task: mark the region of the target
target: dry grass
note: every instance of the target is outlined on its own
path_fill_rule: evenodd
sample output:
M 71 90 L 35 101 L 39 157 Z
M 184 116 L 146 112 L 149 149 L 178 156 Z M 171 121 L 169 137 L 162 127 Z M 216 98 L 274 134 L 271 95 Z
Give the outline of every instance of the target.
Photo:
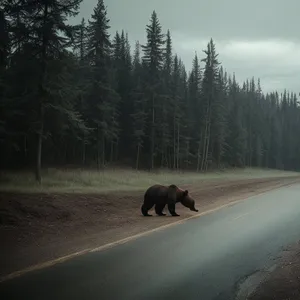
M 114 169 L 102 171 L 75 169 L 71 170 L 53 169 L 49 169 L 43 170 L 42 179 L 42 184 L 40 187 L 35 181 L 34 174 L 27 172 L 1 172 L 0 177 L 0 191 L 29 192 L 60 192 L 89 193 L 100 192 L 121 191 L 142 190 L 151 185 L 156 183 L 167 184 L 173 183 L 178 185 L 187 183 L 192 184 L 196 182 L 205 182 L 209 180 L 227 180 L 244 179 L 265 178 L 300 175 L 299 173 L 267 169 L 246 168 L 242 169 L 219 171 L 209 172 L 205 174 L 193 172 L 183 172 L 167 171 L 163 170 L 154 172 L 139 171 L 127 169 Z

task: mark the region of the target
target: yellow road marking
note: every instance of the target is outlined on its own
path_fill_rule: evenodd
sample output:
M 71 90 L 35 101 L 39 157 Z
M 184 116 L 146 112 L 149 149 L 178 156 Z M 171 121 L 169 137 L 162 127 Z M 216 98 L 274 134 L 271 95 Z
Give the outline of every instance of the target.
M 113 247 L 119 245 L 124 244 L 128 242 L 158 231 L 180 224 L 192 219 L 200 217 L 204 215 L 209 214 L 227 207 L 232 206 L 243 201 L 262 195 L 267 193 L 271 190 L 276 190 L 284 187 L 288 187 L 299 182 L 295 182 L 290 184 L 281 186 L 276 188 L 271 188 L 263 192 L 254 195 L 249 197 L 244 197 L 226 204 L 220 206 L 200 213 L 187 218 L 158 227 L 151 230 L 147 231 L 125 238 L 118 241 L 112 242 L 92 249 L 88 248 L 78 252 L 72 253 L 68 255 L 49 261 L 39 264 L 31 266 L 22 270 L 16 271 L 0 278 L 0 283 L 20 276 L 30 272 L 35 271 L 58 264 L 81 255 L 98 251 L 102 251 Z

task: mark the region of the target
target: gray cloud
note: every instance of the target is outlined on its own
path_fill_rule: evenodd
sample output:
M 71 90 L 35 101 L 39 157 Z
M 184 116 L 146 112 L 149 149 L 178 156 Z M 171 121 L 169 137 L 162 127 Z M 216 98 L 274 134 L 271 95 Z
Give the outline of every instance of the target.
M 298 93 L 300 78 L 300 40 L 298 14 L 300 7 L 300 0 L 281 1 L 277 0 L 254 0 L 250 1 L 236 0 L 150 0 L 106 0 L 112 35 L 118 30 L 127 30 L 132 44 L 137 40 L 143 43 L 145 39 L 145 27 L 149 22 L 151 13 L 155 8 L 164 31 L 170 29 L 173 39 L 174 51 L 178 53 L 186 65 L 187 69 L 190 69 L 195 50 L 202 59 L 202 51 L 211 37 L 215 40 L 220 60 L 229 73 L 235 72 L 238 80 L 240 81 L 253 76 L 261 78 L 262 87 L 264 91 L 276 89 L 280 91 L 285 87 Z M 84 0 L 81 6 L 81 12 L 77 18 L 77 22 L 83 17 L 89 19 L 97 0 Z

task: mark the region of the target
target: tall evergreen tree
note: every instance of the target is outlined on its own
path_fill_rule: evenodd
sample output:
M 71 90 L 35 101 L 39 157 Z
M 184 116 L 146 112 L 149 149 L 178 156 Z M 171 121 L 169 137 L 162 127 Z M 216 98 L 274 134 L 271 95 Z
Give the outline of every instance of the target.
M 8 24 L 7 20 L 6 20 L 3 8 L 0 7 L 0 69 L 3 73 L 3 68 L 7 68 L 6 67 L 8 63 L 9 47 L 9 41 Z
M 75 55 L 79 58 L 80 62 L 84 62 L 86 60 L 87 54 L 87 48 L 88 44 L 87 35 L 87 26 L 84 18 L 82 18 L 82 20 L 76 31 L 74 35 L 74 42 L 73 51 Z
M 220 168 L 224 156 L 228 145 L 226 144 L 226 140 L 228 129 L 228 112 L 229 114 L 228 107 L 229 106 L 228 99 L 228 87 L 227 76 L 226 72 L 224 73 L 222 66 L 218 73 L 217 83 L 216 94 L 214 101 L 214 105 L 212 117 L 212 155 L 217 167 Z
M 75 32 L 74 39 L 73 52 L 76 58 L 77 67 L 75 73 L 75 77 L 76 85 L 78 89 L 78 95 L 77 99 L 76 108 L 82 115 L 85 124 L 88 124 L 89 115 L 88 114 L 88 107 L 86 101 L 87 87 L 89 84 L 89 80 L 88 80 L 90 72 L 91 71 L 88 59 L 88 48 L 87 27 L 84 17 L 80 24 Z M 85 166 L 86 164 L 86 151 L 87 147 L 90 143 L 89 138 L 89 132 L 86 130 L 82 132 L 81 144 L 78 148 L 82 149 L 80 155 L 82 159 L 82 165 Z
M 226 153 L 226 162 L 230 165 L 236 167 L 241 167 L 245 166 L 246 137 L 246 133 L 245 128 L 243 122 L 243 112 L 242 107 L 240 104 L 240 100 L 241 92 L 239 87 L 235 79 L 235 76 L 233 76 L 233 80 L 229 80 L 229 90 L 228 99 L 229 103 L 228 126 L 228 134 L 226 140 L 228 147 Z
M 196 53 L 192 63 L 192 68 L 191 72 L 189 76 L 188 85 L 188 124 L 191 134 L 192 143 L 191 144 L 191 150 L 197 158 L 197 170 L 201 169 L 200 168 L 201 148 L 202 136 L 203 132 L 202 132 L 204 113 L 203 106 L 202 108 L 203 103 L 201 95 L 201 83 L 202 85 L 201 76 L 201 71 L 199 61 Z
M 131 115 L 133 127 L 133 142 L 136 151 L 135 164 L 136 169 L 138 169 L 140 165 L 140 161 L 142 149 L 144 145 L 146 130 L 145 125 L 146 127 L 147 111 L 147 103 L 143 87 L 144 86 L 143 81 L 143 68 L 140 57 L 141 56 L 140 51 L 141 46 L 137 40 L 135 47 L 133 62 L 133 82 L 135 82 L 134 88 L 131 93 L 131 96 L 133 100 L 133 111 Z
M 207 46 L 207 50 L 203 50 L 207 57 L 201 60 L 205 62 L 205 68 L 203 76 L 202 87 L 202 99 L 203 103 L 202 107 L 204 112 L 203 124 L 202 145 L 202 151 L 201 170 L 207 170 L 209 161 L 213 160 L 212 159 L 212 136 L 213 136 L 211 131 L 213 127 L 212 122 L 218 122 L 218 116 L 217 114 L 221 112 L 217 108 L 219 104 L 216 100 L 218 93 L 218 89 L 219 63 L 217 58 L 218 56 L 215 49 L 215 45 L 212 39 L 211 39 Z
M 4 137 L 7 133 L 5 131 L 5 127 L 6 120 L 9 116 L 8 117 L 7 111 L 5 114 L 5 108 L 9 104 L 4 100 L 7 100 L 5 96 L 5 92 L 7 81 L 5 81 L 7 70 L 9 54 L 9 42 L 8 23 L 5 16 L 3 7 L 0 6 L 0 112 L 0 142 L 4 143 Z
M 119 113 L 118 109 L 119 101 L 119 96 L 115 90 L 111 88 L 110 73 L 110 69 L 111 43 L 109 37 L 108 29 L 110 28 L 106 9 L 103 0 L 98 0 L 97 6 L 95 8 L 88 26 L 88 57 L 92 68 L 91 73 L 91 83 L 89 87 L 88 104 L 91 123 L 95 130 L 96 151 L 97 163 L 98 168 L 105 165 L 106 161 L 106 150 L 110 144 L 111 153 L 112 152 L 119 139 L 119 124 L 118 119 Z
M 25 98 L 35 113 L 31 116 L 35 122 L 34 130 L 37 136 L 36 173 L 36 180 L 41 183 L 42 145 L 46 135 L 51 132 L 52 126 L 49 121 L 49 117 L 55 114 L 64 115 L 65 121 L 70 124 L 81 123 L 80 117 L 74 109 L 72 101 L 75 97 L 70 86 L 72 80 L 69 72 L 71 67 L 67 48 L 71 45 L 74 26 L 67 25 L 67 17 L 77 15 L 81 0 L 66 0 L 63 4 L 56 0 L 46 1 L 37 1 L 33 4 L 31 1 L 15 2 L 11 5 L 12 21 L 12 29 L 16 29 L 12 36 L 14 43 L 14 48 L 19 57 L 15 61 L 25 69 L 29 69 L 29 62 L 34 71 L 31 76 L 27 76 L 26 82 L 21 82 L 26 92 L 23 96 L 23 102 Z M 18 71 L 21 76 L 23 71 L 19 68 Z
M 120 151 L 126 155 L 130 155 L 130 148 L 128 148 L 128 142 L 130 142 L 131 138 L 132 127 L 130 115 L 133 109 L 130 95 L 132 87 L 132 81 L 131 77 L 132 73 L 132 62 L 130 50 L 130 45 L 128 40 L 128 36 L 123 30 L 120 36 L 117 32 L 114 41 L 113 46 L 115 70 L 116 75 L 115 76 L 116 90 L 120 96 L 120 127 L 122 130 L 120 136 L 120 146 L 119 144 Z
M 172 75 L 172 68 L 173 64 L 172 57 L 172 41 L 170 32 L 168 29 L 165 41 L 166 49 L 165 47 L 164 55 L 161 79 L 162 77 L 162 83 L 159 101 L 157 108 L 158 112 L 157 115 L 157 122 L 161 125 L 157 130 L 158 136 L 157 143 L 158 145 L 157 150 L 160 156 L 160 167 L 166 167 L 170 166 L 170 160 L 169 151 L 171 139 L 170 119 L 174 105 L 174 99 L 172 99 L 171 85 Z
M 150 24 L 146 26 L 147 37 L 147 41 L 146 45 L 141 45 L 144 52 L 143 61 L 146 68 L 146 72 L 147 84 L 146 86 L 148 102 L 148 121 L 150 132 L 149 131 L 150 141 L 150 168 L 153 169 L 155 160 L 157 143 L 156 142 L 156 132 L 160 129 L 157 125 L 156 127 L 157 121 L 156 113 L 158 112 L 158 106 L 160 102 L 161 90 L 161 84 L 162 70 L 164 58 L 164 49 L 163 47 L 165 43 L 164 38 L 164 34 L 162 33 L 162 29 L 156 13 L 154 10 L 151 16 Z

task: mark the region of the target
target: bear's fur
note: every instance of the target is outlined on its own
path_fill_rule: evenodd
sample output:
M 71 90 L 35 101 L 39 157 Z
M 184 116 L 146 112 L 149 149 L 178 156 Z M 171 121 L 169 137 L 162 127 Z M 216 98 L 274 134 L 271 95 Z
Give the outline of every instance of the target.
M 166 186 L 157 184 L 152 186 L 148 188 L 144 195 L 144 201 L 142 206 L 141 211 L 144 216 L 152 216 L 148 212 L 155 204 L 155 211 L 157 215 L 162 216 L 167 215 L 162 212 L 166 205 L 168 205 L 168 210 L 172 216 L 179 216 L 175 210 L 175 204 L 179 202 L 186 207 L 193 211 L 198 212 L 198 211 L 195 207 L 195 202 L 189 195 L 188 190 L 183 190 L 179 188 L 175 185 Z

